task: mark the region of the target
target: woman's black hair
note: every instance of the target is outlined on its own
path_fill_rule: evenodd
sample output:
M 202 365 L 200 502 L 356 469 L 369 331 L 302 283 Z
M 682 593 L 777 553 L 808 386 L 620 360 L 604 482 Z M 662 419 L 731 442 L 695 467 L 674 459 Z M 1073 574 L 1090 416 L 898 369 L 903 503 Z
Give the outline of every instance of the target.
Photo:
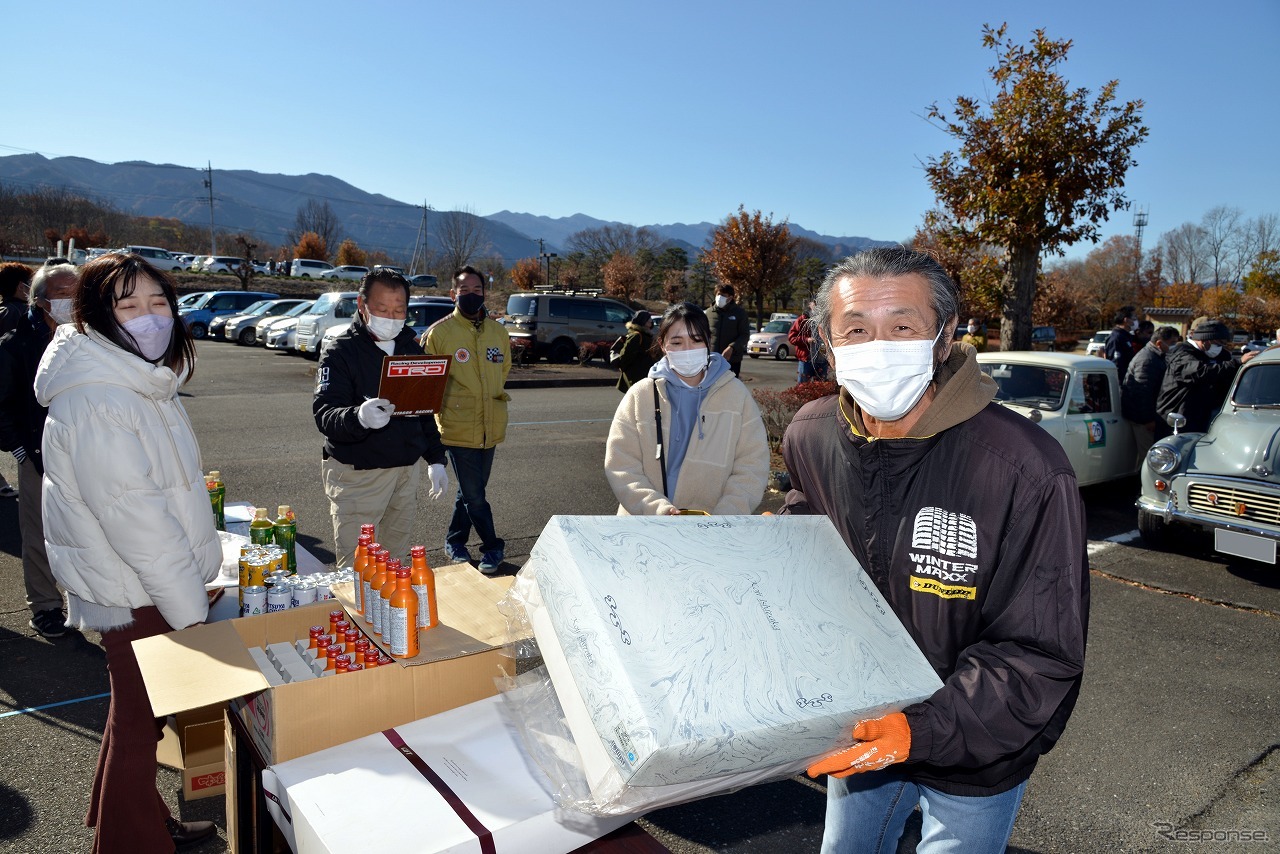
M 181 376 L 185 370 L 188 377 L 195 372 L 195 347 L 192 337 L 179 315 L 175 285 L 171 276 L 155 267 L 138 254 L 110 253 L 87 263 L 81 269 L 79 282 L 73 298 L 73 319 L 77 330 L 83 333 L 88 326 L 119 347 L 145 360 L 134 338 L 121 325 L 114 313 L 116 302 L 135 293 L 139 277 L 150 279 L 159 284 L 171 311 L 173 323 L 168 349 L 157 361 Z
M 684 321 L 695 339 L 701 341 L 710 347 L 711 332 L 709 322 L 704 311 L 689 301 L 670 305 L 664 312 L 650 348 L 650 355 L 656 359 L 661 359 L 664 355 L 661 345 L 670 328 L 677 322 Z

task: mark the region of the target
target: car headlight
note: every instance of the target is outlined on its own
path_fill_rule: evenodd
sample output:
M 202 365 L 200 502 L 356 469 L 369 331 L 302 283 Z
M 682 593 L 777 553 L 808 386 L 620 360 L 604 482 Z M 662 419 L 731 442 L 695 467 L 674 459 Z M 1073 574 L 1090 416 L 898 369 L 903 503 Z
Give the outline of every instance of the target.
M 1156 445 L 1151 448 L 1147 455 L 1147 464 L 1157 474 L 1166 475 L 1171 473 L 1177 469 L 1181 462 L 1181 455 L 1175 448 L 1165 445 Z

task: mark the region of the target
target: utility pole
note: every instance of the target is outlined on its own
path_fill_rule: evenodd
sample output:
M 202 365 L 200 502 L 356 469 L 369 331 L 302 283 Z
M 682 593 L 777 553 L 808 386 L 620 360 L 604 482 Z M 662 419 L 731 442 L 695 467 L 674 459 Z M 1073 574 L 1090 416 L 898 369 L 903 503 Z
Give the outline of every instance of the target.
M 214 221 L 214 202 L 211 161 L 208 162 L 204 184 L 208 191 L 208 201 L 210 217 L 210 235 L 211 255 L 217 255 L 216 236 Z
M 1148 211 L 1141 209 L 1135 212 L 1134 219 L 1134 223 L 1136 234 L 1135 282 L 1135 285 L 1141 287 L 1141 267 L 1143 234 L 1148 223 Z
M 423 250 L 423 264 L 425 273 L 426 261 L 426 250 L 425 241 L 427 225 L 427 209 L 426 200 L 424 199 L 422 218 L 417 236 L 415 241 L 415 245 L 409 268 L 409 272 L 410 276 L 415 275 L 417 270 L 417 265 L 420 246 Z

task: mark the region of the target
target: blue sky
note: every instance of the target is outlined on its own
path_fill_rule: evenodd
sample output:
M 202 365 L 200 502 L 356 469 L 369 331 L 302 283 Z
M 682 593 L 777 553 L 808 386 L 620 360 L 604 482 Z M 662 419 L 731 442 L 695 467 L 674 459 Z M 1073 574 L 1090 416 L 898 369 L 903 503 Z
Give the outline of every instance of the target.
M 487 214 L 503 209 L 553 216 L 578 213 L 637 224 L 718 221 L 744 204 L 824 233 L 904 240 L 933 201 L 919 162 L 948 148 L 950 139 L 922 118 L 931 102 L 987 93 L 992 54 L 980 45 L 982 23 L 1008 21 L 1011 35 L 1025 42 L 1035 26 L 1076 42 L 1065 70 L 1072 83 L 1093 89 L 1116 77 L 1121 99 L 1142 98 L 1150 134 L 1126 183 L 1130 199 L 1151 211 L 1148 241 L 1219 204 L 1238 206 L 1248 216 L 1280 211 L 1280 169 L 1277 165 L 1280 3 L 1275 0 L 1200 2 L 841 2 L 483 2 L 224 2 L 216 3 L 107 3 L 8 4 L 1 67 L 5 80 L 0 155 L 28 151 L 105 161 L 140 160 L 296 174 L 321 172 L 398 199 Z M 1132 231 L 1132 212 L 1120 212 L 1104 228 L 1103 236 Z

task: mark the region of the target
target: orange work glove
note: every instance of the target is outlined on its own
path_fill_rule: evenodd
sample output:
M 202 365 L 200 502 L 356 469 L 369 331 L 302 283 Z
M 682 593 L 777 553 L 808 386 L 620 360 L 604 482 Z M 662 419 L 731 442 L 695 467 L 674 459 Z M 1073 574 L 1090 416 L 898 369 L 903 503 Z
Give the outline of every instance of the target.
M 911 736 L 908 721 L 903 713 L 897 712 L 879 718 L 860 721 L 853 727 L 852 736 L 858 741 L 853 746 L 816 762 L 807 769 L 807 773 L 811 778 L 824 774 L 842 778 L 855 773 L 880 769 L 906 760 L 910 749 Z

